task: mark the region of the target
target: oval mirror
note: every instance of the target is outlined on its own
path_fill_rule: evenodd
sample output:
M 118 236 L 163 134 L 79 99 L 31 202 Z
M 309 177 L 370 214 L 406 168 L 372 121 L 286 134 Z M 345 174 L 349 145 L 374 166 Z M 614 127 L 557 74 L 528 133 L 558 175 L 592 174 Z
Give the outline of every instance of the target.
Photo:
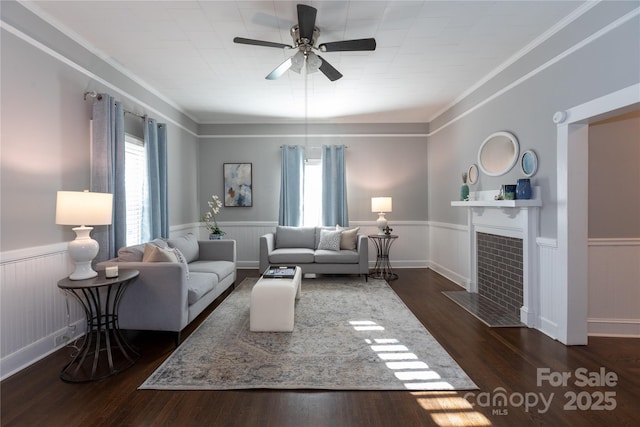
M 468 172 L 468 181 L 470 184 L 474 184 L 477 182 L 478 176 L 478 169 L 476 165 L 477 164 L 473 164 L 469 167 Z
M 490 176 L 499 176 L 503 175 L 513 168 L 519 157 L 519 145 L 515 136 L 511 133 L 502 131 L 494 133 L 485 139 L 481 145 L 478 154 L 478 160 L 479 166 L 482 172 Z
M 523 153 L 521 160 L 521 168 L 523 172 L 526 177 L 531 177 L 536 173 L 538 166 L 538 162 L 536 153 L 532 150 L 528 150 Z

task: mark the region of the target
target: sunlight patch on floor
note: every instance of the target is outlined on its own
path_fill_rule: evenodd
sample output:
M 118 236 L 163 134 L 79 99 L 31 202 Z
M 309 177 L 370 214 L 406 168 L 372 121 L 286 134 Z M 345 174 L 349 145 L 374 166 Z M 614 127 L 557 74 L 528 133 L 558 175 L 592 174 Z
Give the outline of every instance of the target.
M 384 330 L 384 327 L 383 327 L 372 321 L 351 321 L 350 323 L 354 328 L 357 331 L 379 331 Z
M 482 414 L 473 410 L 472 404 L 458 394 L 458 392 L 413 392 L 412 394 L 423 409 L 429 412 L 434 422 L 443 427 L 476 426 L 481 427 L 492 426 L 491 422 Z
M 470 426 L 491 426 L 491 422 L 482 414 L 473 410 L 473 406 L 456 392 L 440 391 L 423 391 L 427 390 L 454 390 L 453 386 L 445 381 L 441 381 L 441 376 L 436 371 L 429 369 L 429 365 L 421 360 L 396 338 L 380 337 L 375 336 L 386 328 L 371 320 L 355 320 L 349 322 L 355 331 L 372 334 L 362 338 L 377 355 L 394 374 L 397 379 L 402 382 L 408 390 L 423 390 L 411 393 L 422 408 L 428 412 L 435 423 L 443 427 Z
M 428 364 L 419 360 L 417 355 L 411 352 L 409 348 L 401 343 L 397 338 L 387 337 L 378 337 L 376 332 L 385 331 L 384 327 L 376 322 L 369 320 L 355 320 L 348 322 L 356 331 L 363 332 L 367 331 L 372 333 L 371 335 L 364 337 L 364 340 L 377 355 L 394 374 L 397 379 L 403 382 L 404 386 L 409 390 L 446 390 L 453 389 L 453 385 L 441 380 L 441 376 L 436 372 L 430 369 Z

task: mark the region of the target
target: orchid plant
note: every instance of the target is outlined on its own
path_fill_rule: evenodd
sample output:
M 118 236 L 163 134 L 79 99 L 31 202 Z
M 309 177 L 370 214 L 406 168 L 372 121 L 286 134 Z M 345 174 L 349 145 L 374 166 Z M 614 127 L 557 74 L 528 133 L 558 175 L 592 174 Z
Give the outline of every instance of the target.
M 221 201 L 217 195 L 212 195 L 211 200 L 207 202 L 210 209 L 201 217 L 201 221 L 203 221 L 210 234 L 221 235 L 226 234 L 219 227 L 217 223 L 216 216 L 219 212 L 222 205 Z

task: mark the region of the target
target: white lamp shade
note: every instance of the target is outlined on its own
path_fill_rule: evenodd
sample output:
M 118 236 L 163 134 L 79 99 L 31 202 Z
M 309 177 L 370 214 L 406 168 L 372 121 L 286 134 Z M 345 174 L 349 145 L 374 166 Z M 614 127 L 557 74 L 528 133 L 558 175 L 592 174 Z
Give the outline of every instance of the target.
M 56 216 L 56 224 L 63 225 L 108 225 L 112 223 L 112 217 L 113 195 L 108 193 L 86 192 L 62 191 L 57 191 Z
M 311 52 L 309 52 L 307 59 L 307 71 L 309 74 L 317 72 L 322 65 L 322 61 L 321 60 L 315 53 Z
M 371 200 L 371 212 L 392 212 L 392 197 L 373 197 Z

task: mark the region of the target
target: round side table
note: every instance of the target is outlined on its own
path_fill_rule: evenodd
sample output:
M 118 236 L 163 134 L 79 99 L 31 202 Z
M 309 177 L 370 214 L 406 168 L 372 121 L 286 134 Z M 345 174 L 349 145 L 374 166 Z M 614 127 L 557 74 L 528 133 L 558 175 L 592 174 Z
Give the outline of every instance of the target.
M 393 273 L 389 258 L 389 254 L 391 246 L 398 237 L 397 235 L 376 234 L 372 235 L 368 235 L 368 238 L 374 242 L 377 250 L 377 257 L 375 266 L 373 270 L 369 275 L 369 277 L 387 280 L 396 280 L 399 276 L 395 273 Z
M 139 355 L 122 335 L 118 325 L 118 309 L 120 301 L 128 285 L 132 283 L 139 275 L 139 270 L 120 270 L 119 276 L 114 278 L 106 278 L 104 271 L 99 272 L 97 277 L 84 280 L 71 280 L 67 278 L 60 280 L 57 285 L 67 293 L 74 296 L 80 303 L 85 311 L 87 326 L 82 345 L 73 358 L 61 371 L 60 378 L 67 382 L 83 382 L 99 380 L 115 374 L 128 368 L 134 364 Z

